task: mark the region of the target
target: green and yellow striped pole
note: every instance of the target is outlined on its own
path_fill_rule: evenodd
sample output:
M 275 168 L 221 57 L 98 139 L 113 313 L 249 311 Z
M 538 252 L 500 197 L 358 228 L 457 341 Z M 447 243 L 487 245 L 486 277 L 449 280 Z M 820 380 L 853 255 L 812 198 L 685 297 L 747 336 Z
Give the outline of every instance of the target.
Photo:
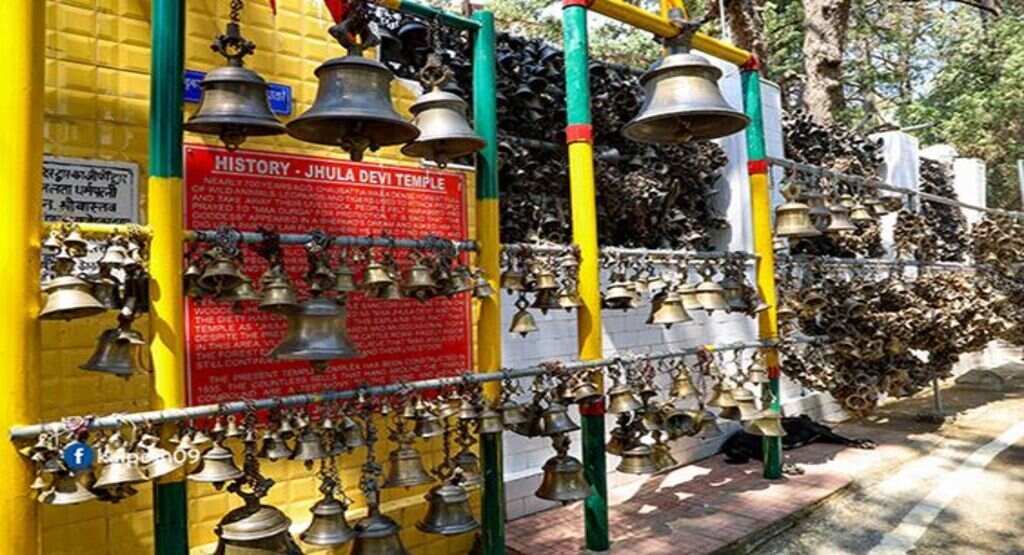
M 41 381 L 40 326 L 37 316 L 40 308 L 40 245 L 42 226 L 43 107 L 44 89 L 44 23 L 46 4 L 37 0 L 8 0 L 0 3 L 0 30 L 7 46 L 0 66 L 10 88 L 0 107 L 0 118 L 6 126 L 0 137 L 0 174 L 3 185 L 0 200 L 4 215 L 0 238 L 0 255 L 9 262 L 0 266 L 0 281 L 5 287 L 0 299 L 0 358 L 4 364 L 0 372 L 0 429 L 37 422 L 40 415 L 39 385 Z M 6 440 L 0 447 L 0 513 L 6 523 L 0 533 L 0 545 L 5 553 L 35 555 L 40 552 L 39 509 L 29 485 L 33 482 L 32 464 L 18 453 L 16 445 Z
M 593 135 L 591 121 L 588 63 L 587 5 L 585 0 L 563 0 L 563 22 L 567 115 L 566 139 L 568 147 L 573 239 L 580 252 L 579 289 L 582 305 L 578 310 L 578 347 L 580 360 L 598 360 L 603 358 L 601 313 L 599 254 L 597 235 L 595 183 L 593 164 Z M 582 446 L 585 475 L 592 488 L 592 493 L 584 502 L 586 532 L 586 548 L 592 551 L 607 551 L 610 546 L 608 522 L 607 485 L 605 451 L 605 409 L 603 401 L 580 407 L 582 418 Z
M 481 302 L 478 329 L 478 370 L 482 372 L 497 371 L 501 368 L 502 350 L 501 310 L 499 278 L 500 272 L 500 217 L 498 171 L 495 36 L 494 15 L 489 11 L 477 11 L 471 18 L 480 24 L 475 34 L 473 46 L 473 109 L 476 131 L 487 143 L 476 156 L 477 238 L 479 245 L 478 262 L 495 292 Z M 505 551 L 505 512 L 501 434 L 481 434 L 481 454 L 484 478 L 482 505 L 482 547 L 484 555 L 503 555 Z M 490 383 L 484 388 L 488 401 L 494 401 L 501 391 L 497 383 Z
M 155 408 L 180 408 L 186 405 L 184 350 L 183 244 L 184 238 L 183 222 L 182 159 L 183 142 L 184 42 L 185 0 L 153 0 L 151 6 L 152 27 L 149 147 L 148 221 L 153 233 L 151 252 L 151 349 L 154 368 Z M 155 554 L 160 555 L 181 555 L 188 552 L 187 494 L 183 473 L 179 472 L 156 484 L 154 490 Z
M 775 285 L 775 271 L 769 171 L 766 155 L 759 61 L 752 54 L 741 70 L 745 114 L 752 120 L 746 131 L 748 158 L 748 172 L 750 177 L 752 222 L 755 254 L 759 255 L 756 273 L 758 287 L 769 309 L 759 313 L 759 337 L 764 340 L 777 339 L 777 297 Z M 781 437 L 764 437 L 764 478 L 777 479 L 782 477 Z M 769 370 L 770 387 L 773 397 L 771 408 L 780 411 L 780 366 L 777 349 L 772 348 L 764 349 Z

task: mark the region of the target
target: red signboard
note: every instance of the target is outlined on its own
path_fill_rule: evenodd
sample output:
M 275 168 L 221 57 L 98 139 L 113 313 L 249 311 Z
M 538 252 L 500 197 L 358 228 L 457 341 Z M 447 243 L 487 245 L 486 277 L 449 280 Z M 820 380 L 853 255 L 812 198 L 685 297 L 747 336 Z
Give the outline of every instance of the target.
M 465 176 L 456 172 L 352 162 L 335 159 L 185 145 L 185 226 L 189 229 L 215 229 L 223 224 L 248 232 L 264 226 L 282 233 L 307 233 L 317 228 L 333 235 L 388 235 L 397 238 L 421 238 L 431 235 L 448 239 L 466 239 Z M 351 293 L 348 304 L 348 333 L 360 354 L 359 358 L 334 361 L 325 372 L 315 372 L 307 362 L 276 362 L 267 355 L 286 334 L 287 323 L 283 317 L 251 308 L 235 314 L 226 303 L 186 300 L 186 342 L 189 402 L 195 404 L 355 387 L 359 385 L 389 383 L 456 374 L 471 368 L 471 302 L 466 294 L 420 302 L 412 299 L 393 301 L 373 299 Z M 297 246 L 285 246 L 287 267 L 296 285 L 301 285 L 306 266 L 304 249 Z M 256 282 L 267 266 L 251 249 L 245 249 L 246 272 Z

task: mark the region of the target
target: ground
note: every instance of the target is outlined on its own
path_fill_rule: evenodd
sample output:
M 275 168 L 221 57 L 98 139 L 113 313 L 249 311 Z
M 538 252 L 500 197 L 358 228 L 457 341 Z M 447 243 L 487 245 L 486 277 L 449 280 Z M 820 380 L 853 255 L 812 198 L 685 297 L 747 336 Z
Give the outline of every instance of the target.
M 872 438 L 880 445 L 873 452 L 818 444 L 786 453 L 786 461 L 801 466 L 806 473 L 776 481 L 763 481 L 759 464 L 726 465 L 721 455 L 609 492 L 612 553 L 655 554 L 755 553 L 765 555 L 1024 554 L 1024 388 L 1012 388 L 1002 392 L 972 390 L 949 383 L 942 389 L 946 412 L 956 415 L 940 423 L 923 421 L 916 416 L 932 407 L 930 394 L 889 404 L 868 420 L 840 425 L 837 429 L 846 436 Z M 583 543 L 582 506 L 575 504 L 510 522 L 507 535 L 511 553 L 578 554 Z

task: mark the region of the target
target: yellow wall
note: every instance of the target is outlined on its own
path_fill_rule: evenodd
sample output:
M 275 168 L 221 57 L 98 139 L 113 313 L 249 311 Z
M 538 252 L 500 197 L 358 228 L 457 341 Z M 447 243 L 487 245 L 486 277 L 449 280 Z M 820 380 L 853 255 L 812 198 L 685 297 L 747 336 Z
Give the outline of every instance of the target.
M 50 155 L 129 161 L 139 164 L 143 204 L 147 177 L 150 11 L 149 0 L 47 0 L 45 152 Z M 113 316 L 101 316 L 71 323 L 43 323 L 43 376 L 41 398 L 43 416 L 47 421 L 70 415 L 141 411 L 150 408 L 151 382 L 145 375 L 126 380 L 79 370 L 77 366 L 89 357 L 99 332 L 115 324 Z M 329 16 L 318 0 L 278 0 L 279 14 L 274 18 L 265 0 L 250 0 L 243 16 L 243 34 L 257 43 L 257 51 L 247 64 L 269 80 L 292 86 L 295 102 L 293 116 L 302 113 L 314 99 L 317 84 L 313 72 L 320 62 L 343 52 L 328 36 Z M 76 507 L 42 507 L 43 554 L 49 555 L 151 554 L 153 522 L 150 485 L 139 486 L 139 494 L 117 505 L 93 502 Z M 466 553 L 472 542 L 472 534 L 449 540 L 420 533 L 414 525 L 425 513 L 422 497 L 427 486 L 383 494 L 384 510 L 402 525 L 404 545 L 416 554 Z M 220 62 L 208 46 L 213 36 L 222 31 L 230 2 L 226 0 L 187 0 L 186 68 L 207 71 Z M 278 482 L 265 501 L 285 510 L 296 523 L 305 523 L 317 494 L 315 476 L 296 463 L 266 463 L 263 470 Z M 190 541 L 194 553 L 212 552 L 213 526 L 237 501 L 205 484 L 189 484 Z M 284 136 L 247 142 L 245 148 L 341 157 L 337 150 L 311 147 Z M 340 459 L 345 491 L 358 502 L 349 515 L 352 523 L 363 515 L 357 472 L 364 450 Z M 396 83 L 393 90 L 397 106 L 405 115 L 413 97 L 406 88 Z M 366 160 L 413 164 L 412 160 L 399 160 L 398 148 L 389 148 Z M 440 456 L 437 440 L 428 445 L 418 444 L 428 465 L 438 464 Z M 467 200 L 472 237 L 474 191 L 472 175 L 467 173 Z M 393 445 L 381 442 L 377 456 L 384 461 Z M 204 138 L 190 135 L 185 141 L 204 142 Z M 148 322 L 143 319 L 135 327 L 145 331 Z M 479 495 L 473 495 L 474 507 L 479 508 Z

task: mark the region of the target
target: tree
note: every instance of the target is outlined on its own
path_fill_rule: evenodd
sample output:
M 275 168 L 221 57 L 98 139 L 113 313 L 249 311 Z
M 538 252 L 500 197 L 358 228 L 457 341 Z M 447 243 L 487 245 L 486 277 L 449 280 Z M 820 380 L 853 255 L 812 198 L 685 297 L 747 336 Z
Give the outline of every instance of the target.
M 803 51 L 806 78 L 803 101 L 807 110 L 818 123 L 824 125 L 832 124 L 845 106 L 845 100 L 843 86 L 843 62 L 850 16 L 851 0 L 804 0 L 805 32 Z

